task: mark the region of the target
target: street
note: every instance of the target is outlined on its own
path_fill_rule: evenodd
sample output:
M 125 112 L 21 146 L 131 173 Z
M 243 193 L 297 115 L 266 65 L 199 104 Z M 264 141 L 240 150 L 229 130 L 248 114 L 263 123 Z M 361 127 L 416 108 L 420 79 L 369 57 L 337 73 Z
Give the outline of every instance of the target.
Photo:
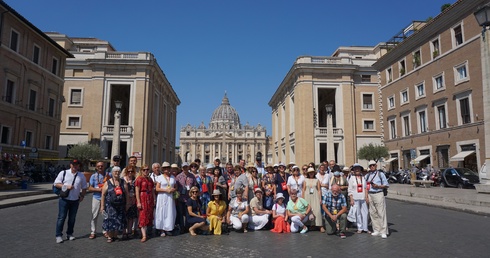
M 277 234 L 266 231 L 243 233 L 232 232 L 228 235 L 216 236 L 199 236 L 193 237 L 188 234 L 173 237 L 151 238 L 147 243 L 140 243 L 138 239 L 109 243 L 99 234 L 95 240 L 88 239 L 89 234 L 91 195 L 80 205 L 74 234 L 78 239 L 60 244 L 55 244 L 55 223 L 57 215 L 57 200 L 4 209 L 0 210 L 2 221 L 2 235 L 0 239 L 2 246 L 2 256 L 7 257 L 122 257 L 138 257 L 167 256 L 178 257 L 191 256 L 214 257 L 324 257 L 342 253 L 347 257 L 388 257 L 392 256 L 403 257 L 487 257 L 490 250 L 489 239 L 490 225 L 488 217 L 421 205 L 388 200 L 388 219 L 391 235 L 385 240 L 365 234 L 356 234 L 351 229 L 345 240 L 314 231 L 306 234 Z

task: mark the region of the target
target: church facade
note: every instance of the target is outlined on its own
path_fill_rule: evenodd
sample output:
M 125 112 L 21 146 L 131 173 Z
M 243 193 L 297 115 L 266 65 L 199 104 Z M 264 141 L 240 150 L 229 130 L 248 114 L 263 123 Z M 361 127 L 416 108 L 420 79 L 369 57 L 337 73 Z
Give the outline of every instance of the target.
M 267 147 L 267 143 L 266 128 L 260 125 L 254 126 L 247 124 L 243 126 L 240 122 L 240 117 L 234 107 L 230 105 L 229 100 L 225 92 L 221 105 L 216 108 L 213 113 L 208 128 L 202 122 L 198 127 L 188 124 L 180 129 L 180 154 L 182 162 L 191 162 L 198 158 L 204 163 L 212 163 L 214 158 L 220 158 L 222 163 L 230 162 L 236 164 L 241 158 L 249 162 L 254 161 L 259 152 L 262 156 L 262 160 L 266 163 Z

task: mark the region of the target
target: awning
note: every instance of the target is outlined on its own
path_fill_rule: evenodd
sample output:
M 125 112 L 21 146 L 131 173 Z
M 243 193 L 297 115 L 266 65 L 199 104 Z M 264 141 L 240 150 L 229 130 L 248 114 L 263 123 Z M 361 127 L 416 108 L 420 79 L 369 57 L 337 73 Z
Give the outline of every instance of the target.
M 398 159 L 397 157 L 393 157 L 387 160 L 385 160 L 385 163 L 389 163 L 394 161 Z
M 421 155 L 419 156 L 413 160 L 415 163 L 418 163 L 423 160 L 429 157 L 431 155 Z
M 454 156 L 450 158 L 450 161 L 464 161 L 465 158 L 470 155 L 476 152 L 474 151 L 463 151 L 461 152 L 460 152 Z

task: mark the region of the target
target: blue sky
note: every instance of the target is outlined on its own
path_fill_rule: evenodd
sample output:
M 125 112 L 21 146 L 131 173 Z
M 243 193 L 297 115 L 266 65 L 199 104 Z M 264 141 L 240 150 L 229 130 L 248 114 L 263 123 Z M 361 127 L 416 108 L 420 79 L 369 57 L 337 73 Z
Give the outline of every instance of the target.
M 327 1 L 315 0 L 292 1 L 288 0 L 227 0 L 176 0 L 102 1 L 98 0 L 68 1 L 57 0 L 27 1 L 6 0 L 7 3 L 42 31 L 57 32 L 73 37 L 94 37 L 109 41 L 119 51 L 144 51 L 153 53 L 181 101 L 177 114 L 177 132 L 188 123 L 197 127 L 203 120 L 207 127 L 213 111 L 219 106 L 226 90 L 231 104 L 238 111 L 242 124 L 248 122 L 252 125 L 263 124 L 271 135 L 271 109 L 267 104 L 297 57 L 304 55 L 329 56 L 340 46 L 371 46 L 389 39 L 414 20 L 425 20 L 438 15 L 443 4 L 452 3 L 456 0 L 413 0 L 409 1 L 377 0 L 370 1 L 360 0 Z

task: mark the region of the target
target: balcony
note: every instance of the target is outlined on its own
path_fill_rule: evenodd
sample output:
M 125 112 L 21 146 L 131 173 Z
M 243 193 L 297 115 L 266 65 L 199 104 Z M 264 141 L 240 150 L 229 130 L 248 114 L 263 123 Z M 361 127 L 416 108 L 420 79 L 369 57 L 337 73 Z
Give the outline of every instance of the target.
M 325 127 L 319 127 L 315 128 L 315 136 L 327 136 L 327 128 Z M 333 131 L 333 135 L 336 136 L 343 136 L 343 129 L 339 128 L 334 128 Z
M 122 125 L 120 127 L 120 135 L 131 135 L 133 134 L 133 130 L 132 126 Z M 107 126 L 103 126 L 102 133 L 102 135 L 112 135 L 114 130 L 114 126 L 113 125 L 109 125 Z

